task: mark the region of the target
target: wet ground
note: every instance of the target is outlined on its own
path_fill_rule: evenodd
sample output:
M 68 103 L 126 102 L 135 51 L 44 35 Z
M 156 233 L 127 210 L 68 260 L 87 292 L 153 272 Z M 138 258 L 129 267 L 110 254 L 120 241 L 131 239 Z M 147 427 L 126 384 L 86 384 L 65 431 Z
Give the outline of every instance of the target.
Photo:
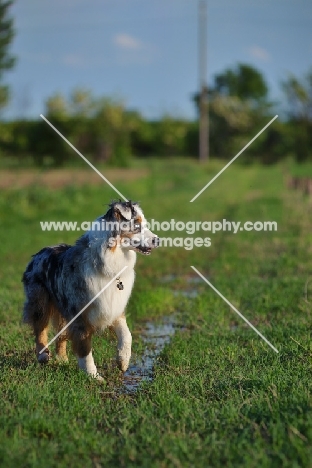
M 123 382 L 123 392 L 129 394 L 135 393 L 143 382 L 152 382 L 154 374 L 153 369 L 157 358 L 163 350 L 166 344 L 168 344 L 175 332 L 185 330 L 179 323 L 176 315 L 170 315 L 172 316 L 162 317 L 160 321 L 154 322 L 146 322 L 141 334 L 142 339 L 145 345 L 145 349 L 142 356 L 131 357 L 131 365 L 124 375 Z M 172 290 L 174 295 L 191 299 L 197 297 L 198 293 L 198 286 L 202 283 L 202 279 L 196 276 L 186 278 L 187 288 L 180 290 Z M 177 279 L 176 275 L 166 275 L 159 281 L 162 283 L 172 283 Z
M 151 381 L 153 380 L 153 370 L 156 359 L 171 339 L 177 330 L 181 330 L 181 326 L 178 325 L 176 317 L 172 316 L 168 317 L 163 317 L 161 322 L 156 323 L 152 322 L 146 322 L 145 326 L 142 332 L 142 339 L 145 345 L 145 349 L 142 356 L 133 358 L 132 363 L 127 371 L 125 372 L 123 380 L 123 389 L 125 393 L 135 393 L 138 389 L 142 382 Z
M 190 276 L 185 279 L 188 286 L 188 287 L 183 289 L 183 290 L 178 289 L 172 290 L 173 293 L 175 297 L 181 296 L 192 299 L 197 297 L 199 293 L 198 290 L 198 286 L 203 283 L 203 281 L 200 277 L 196 276 Z M 163 283 L 169 284 L 174 282 L 178 277 L 173 274 L 169 274 L 171 275 L 166 275 L 161 278 L 160 282 Z

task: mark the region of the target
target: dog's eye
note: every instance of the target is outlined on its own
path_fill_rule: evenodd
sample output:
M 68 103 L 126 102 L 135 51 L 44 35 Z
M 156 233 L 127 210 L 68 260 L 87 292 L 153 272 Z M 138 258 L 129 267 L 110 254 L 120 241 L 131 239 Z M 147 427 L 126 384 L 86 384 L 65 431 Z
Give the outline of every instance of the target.
M 140 230 L 141 228 L 141 224 L 139 223 L 135 223 L 134 226 L 135 231 L 136 230 Z

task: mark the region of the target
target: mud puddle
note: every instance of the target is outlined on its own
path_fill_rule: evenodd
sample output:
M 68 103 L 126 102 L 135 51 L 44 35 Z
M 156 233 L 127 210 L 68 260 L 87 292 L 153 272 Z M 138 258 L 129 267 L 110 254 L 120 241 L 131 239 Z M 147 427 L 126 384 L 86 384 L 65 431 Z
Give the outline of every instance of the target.
M 145 345 L 145 349 L 142 356 L 133 357 L 131 365 L 125 373 L 123 379 L 123 387 L 122 392 L 129 394 L 135 393 L 143 382 L 151 382 L 153 379 L 153 370 L 156 359 L 160 354 L 164 348 L 170 341 L 175 332 L 182 329 L 182 327 L 178 325 L 176 317 L 172 316 L 162 318 L 162 321 L 157 323 L 151 322 L 147 322 L 145 325 L 141 335 L 143 341 Z
M 183 289 L 171 289 L 171 290 L 175 297 L 181 296 L 190 299 L 196 298 L 199 294 L 198 287 L 203 284 L 203 280 L 200 277 L 196 276 L 187 276 L 189 277 L 184 277 L 184 281 L 189 286 Z M 173 274 L 169 274 L 171 275 L 166 275 L 161 278 L 159 282 L 168 284 L 172 283 L 178 279 L 178 276 Z
M 195 298 L 197 297 L 199 293 L 198 292 L 196 288 L 188 290 L 183 291 L 175 290 L 172 291 L 175 297 L 177 297 L 181 296 L 187 298 L 191 298 L 189 299 Z
M 186 329 L 180 325 L 175 315 L 164 317 L 158 323 L 150 322 L 146 322 L 141 333 L 141 337 L 145 345 L 143 355 L 132 357 L 130 366 L 123 376 L 123 380 L 122 393 L 131 394 L 135 393 L 143 382 L 151 382 L 154 377 L 154 366 L 157 358 L 163 350 L 166 344 L 168 344 L 176 331 L 182 331 Z M 185 289 L 171 289 L 172 293 L 176 296 L 184 297 L 190 299 L 196 298 L 199 295 L 198 288 L 202 282 L 201 278 L 192 276 L 186 278 L 186 282 L 189 286 Z M 161 278 L 160 282 L 168 284 L 172 283 L 177 279 L 177 275 L 166 275 Z

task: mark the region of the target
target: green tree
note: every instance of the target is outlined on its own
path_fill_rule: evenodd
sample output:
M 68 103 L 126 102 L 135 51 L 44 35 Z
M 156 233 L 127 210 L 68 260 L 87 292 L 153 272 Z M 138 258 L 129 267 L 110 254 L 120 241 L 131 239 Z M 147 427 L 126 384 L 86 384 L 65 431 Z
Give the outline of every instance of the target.
M 303 79 L 299 79 L 293 75 L 290 75 L 287 80 L 282 82 L 282 88 L 286 96 L 288 103 L 288 113 L 291 119 L 300 120 L 312 120 L 312 70 L 309 71 Z
M 242 148 L 250 139 L 253 129 L 261 127 L 271 114 L 271 109 L 272 105 L 268 100 L 268 88 L 264 78 L 258 70 L 247 64 L 238 64 L 236 67 L 227 69 L 221 73 L 217 74 L 209 88 L 208 96 L 209 102 L 209 113 L 210 143 L 211 153 L 216 156 L 227 157 Z M 199 102 L 199 94 L 197 94 L 193 97 L 198 110 Z M 263 148 L 259 148 L 259 143 L 254 145 L 252 150 L 262 152 Z
M 105 97 L 98 100 L 92 124 L 92 130 L 95 146 L 95 151 L 94 156 L 96 160 L 108 162 L 115 165 L 123 166 L 127 165 L 129 158 L 131 154 L 130 135 L 134 122 L 132 114 L 127 112 L 124 103 L 121 99 Z
M 219 154 L 232 154 L 236 152 L 246 144 L 250 138 L 252 130 L 260 126 L 267 117 L 270 109 L 270 105 L 267 100 L 268 88 L 262 75 L 259 71 L 247 64 L 238 64 L 234 69 L 228 69 L 214 77 L 214 84 L 211 90 L 211 128 L 215 130 L 212 135 L 212 145 Z
M 54 94 L 54 95 L 47 99 L 45 106 L 46 107 L 45 112 L 46 115 L 51 118 L 55 117 L 57 118 L 64 119 L 68 118 L 69 114 L 68 103 L 67 103 L 65 98 L 59 93 Z
M 13 21 L 8 14 L 8 9 L 13 4 L 12 0 L 4 1 L 5 0 L 0 0 L 0 81 L 2 81 L 2 77 L 4 72 L 12 68 L 15 62 L 15 58 L 10 54 L 8 50 L 14 36 Z M 5 85 L 0 85 L 0 109 L 4 107 L 7 103 L 9 98 L 9 88 Z
M 238 64 L 236 68 L 232 69 L 226 69 L 223 73 L 216 75 L 214 81 L 213 92 L 224 95 L 231 96 L 235 96 L 243 100 L 248 100 L 256 102 L 260 102 L 267 99 L 268 89 L 264 79 L 261 73 L 250 65 L 244 64 Z
M 297 160 L 302 161 L 312 157 L 312 153 L 311 149 L 312 145 L 312 69 L 301 79 L 299 79 L 293 75 L 290 75 L 282 84 L 282 88 L 286 96 L 288 107 L 287 111 L 289 119 L 288 121 L 289 133 L 292 138 L 293 151 Z
M 159 154 L 170 155 L 180 155 L 184 153 L 185 147 L 185 141 L 187 134 L 188 130 L 188 126 L 187 121 L 180 118 L 174 117 L 168 114 L 164 114 L 157 124 L 156 129 L 156 146 Z
M 114 98 L 105 97 L 99 98 L 95 96 L 88 90 L 81 88 L 76 88 L 68 98 L 57 92 L 46 101 L 46 114 L 56 127 L 84 154 L 94 161 L 100 161 L 122 166 L 126 165 L 131 155 L 131 142 L 130 137 L 139 125 L 139 117 L 135 113 L 127 111 L 122 100 Z M 41 140 L 39 153 L 41 160 L 47 155 L 52 157 L 55 165 L 60 165 L 71 157 L 72 150 L 68 151 L 61 139 L 54 143 L 47 134 L 51 134 L 51 130 L 45 126 L 44 136 Z

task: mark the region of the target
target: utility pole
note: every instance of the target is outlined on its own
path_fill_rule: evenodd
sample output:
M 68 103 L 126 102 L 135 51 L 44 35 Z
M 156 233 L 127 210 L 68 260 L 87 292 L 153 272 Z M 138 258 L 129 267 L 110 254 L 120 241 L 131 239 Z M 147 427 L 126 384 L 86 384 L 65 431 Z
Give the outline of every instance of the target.
M 198 7 L 198 46 L 199 78 L 200 91 L 199 94 L 199 162 L 207 162 L 209 158 L 209 110 L 208 95 L 207 72 L 207 5 L 206 0 L 199 0 Z

